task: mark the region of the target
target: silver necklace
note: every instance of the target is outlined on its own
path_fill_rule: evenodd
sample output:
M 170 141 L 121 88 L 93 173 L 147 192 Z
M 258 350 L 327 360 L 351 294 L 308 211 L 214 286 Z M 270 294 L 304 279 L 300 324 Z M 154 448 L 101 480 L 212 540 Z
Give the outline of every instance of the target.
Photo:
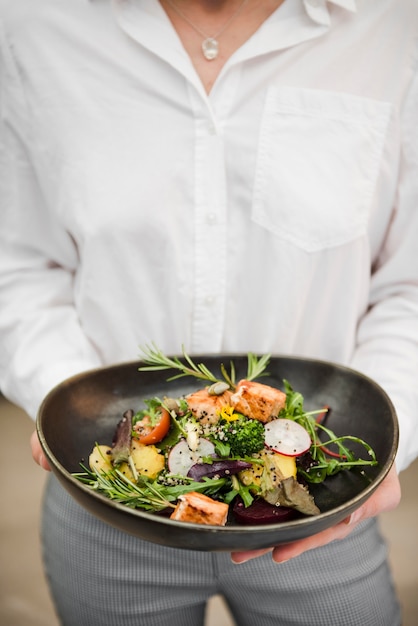
M 227 28 L 233 20 L 237 17 L 244 7 L 248 0 L 243 0 L 237 10 L 232 15 L 218 32 L 212 36 L 209 36 L 191 21 L 177 6 L 172 0 L 166 0 L 166 1 L 176 13 L 190 25 L 197 33 L 201 35 L 204 39 L 201 45 L 203 54 L 208 61 L 216 59 L 219 53 L 219 44 L 218 39 Z

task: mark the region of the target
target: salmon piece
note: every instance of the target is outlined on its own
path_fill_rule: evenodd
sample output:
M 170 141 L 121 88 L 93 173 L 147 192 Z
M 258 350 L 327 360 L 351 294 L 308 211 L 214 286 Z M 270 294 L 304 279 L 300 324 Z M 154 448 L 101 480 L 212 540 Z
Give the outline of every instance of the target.
M 185 397 L 189 408 L 196 419 L 203 424 L 216 424 L 219 420 L 219 414 L 223 407 L 230 405 L 230 401 L 232 393 L 228 390 L 220 395 L 210 395 L 206 389 L 201 389 Z
M 203 494 L 196 492 L 190 492 L 179 497 L 177 505 L 170 518 L 174 520 L 201 524 L 225 526 L 228 513 L 228 505 L 224 503 L 216 501 Z
M 250 418 L 258 420 L 264 423 L 268 422 L 272 418 L 277 417 L 281 409 L 285 408 L 286 398 L 286 394 L 283 392 L 270 386 L 259 383 L 246 380 L 242 380 L 237 384 L 235 392 L 230 396 L 230 402 L 236 411 Z

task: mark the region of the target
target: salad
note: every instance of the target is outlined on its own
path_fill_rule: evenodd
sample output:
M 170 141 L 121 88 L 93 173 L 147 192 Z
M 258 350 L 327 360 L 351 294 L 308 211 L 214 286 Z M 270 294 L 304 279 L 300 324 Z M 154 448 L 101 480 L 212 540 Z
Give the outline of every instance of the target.
M 306 515 L 316 515 L 320 512 L 309 490 L 310 484 L 322 482 L 338 472 L 377 464 L 375 453 L 365 441 L 351 435 L 337 436 L 324 424 L 331 408 L 322 406 L 313 411 L 304 411 L 304 397 L 283 379 L 283 390 L 261 383 L 258 379 L 266 375 L 270 355 L 258 357 L 250 352 L 247 356 L 247 376 L 237 381 L 234 363 L 220 367 L 220 376 L 215 375 L 202 363 L 195 363 L 183 350 L 183 359 L 165 356 L 155 345 L 143 349 L 141 371 L 171 370 L 175 372 L 167 381 L 190 375 L 201 383 L 197 390 L 181 397 L 155 397 L 145 400 L 142 407 L 127 410 L 117 423 L 112 445 L 97 443 L 93 446 L 88 462 L 75 476 L 94 490 L 126 506 L 168 516 L 177 521 L 223 526 L 229 521 L 239 524 L 262 524 L 275 523 Z M 363 447 L 367 459 L 359 458 L 349 449 L 353 441 Z

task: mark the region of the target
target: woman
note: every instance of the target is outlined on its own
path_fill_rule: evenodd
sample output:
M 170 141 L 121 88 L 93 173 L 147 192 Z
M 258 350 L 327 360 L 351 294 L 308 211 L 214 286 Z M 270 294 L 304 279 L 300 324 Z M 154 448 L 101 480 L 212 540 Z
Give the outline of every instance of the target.
M 401 619 L 375 515 L 396 506 L 400 496 L 397 474 L 417 456 L 418 265 L 414 246 L 418 232 L 417 187 L 418 146 L 417 5 L 411 0 L 165 0 L 38 0 L 1 0 L 2 135 L 0 285 L 1 389 L 33 416 L 48 390 L 66 377 L 89 368 L 137 357 L 138 346 L 153 341 L 167 353 L 177 353 L 183 343 L 188 353 L 253 351 L 302 355 L 348 364 L 376 379 L 388 391 L 400 415 L 401 439 L 396 466 L 368 502 L 343 523 L 311 538 L 264 551 L 230 555 L 179 551 L 141 542 L 104 525 L 79 508 L 51 478 L 45 496 L 43 524 L 44 560 L 59 618 L 64 625 L 201 624 L 208 596 L 223 593 L 239 625 L 299 624 L 397 626 Z M 31 444 L 35 461 L 47 467 L 35 435 Z

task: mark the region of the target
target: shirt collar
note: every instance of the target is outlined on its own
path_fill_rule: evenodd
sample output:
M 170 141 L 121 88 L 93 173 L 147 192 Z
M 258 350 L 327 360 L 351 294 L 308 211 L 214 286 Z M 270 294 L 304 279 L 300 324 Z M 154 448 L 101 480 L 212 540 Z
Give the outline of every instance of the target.
M 356 12 L 357 9 L 356 4 L 356 0 L 302 0 L 306 11 L 310 18 L 317 23 L 325 26 L 329 26 L 331 22 L 329 11 L 327 6 L 327 2 L 334 4 L 349 11 Z

